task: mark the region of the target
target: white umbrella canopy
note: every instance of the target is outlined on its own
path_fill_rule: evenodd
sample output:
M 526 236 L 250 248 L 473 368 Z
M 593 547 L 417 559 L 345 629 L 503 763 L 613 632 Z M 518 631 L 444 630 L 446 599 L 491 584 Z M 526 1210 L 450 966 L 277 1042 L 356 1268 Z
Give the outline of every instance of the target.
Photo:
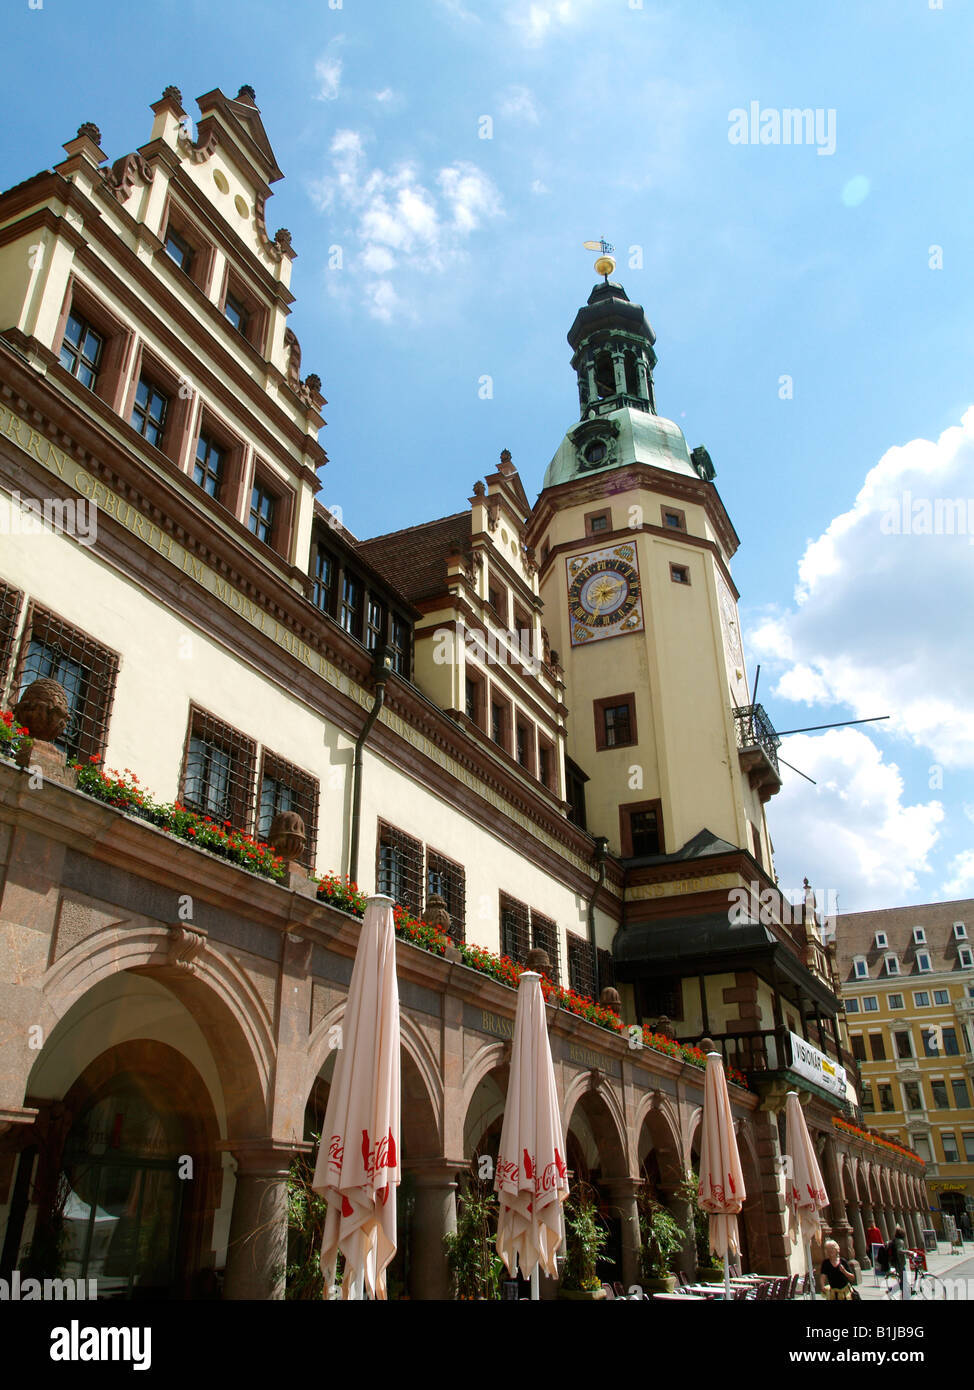
M 786 1176 L 786 1202 L 789 1213 L 789 1233 L 793 1245 L 801 1240 L 805 1252 L 808 1295 L 814 1299 L 814 1285 L 811 1254 L 811 1240 L 820 1234 L 822 1222 L 820 1210 L 828 1204 L 828 1197 L 815 1151 L 806 1123 L 797 1092 L 789 1091 L 786 1098 L 786 1155 L 789 1160 Z
M 326 1297 L 331 1295 L 338 1251 L 345 1256 L 342 1298 L 363 1297 L 363 1287 L 373 1298 L 386 1298 L 385 1272 L 397 1249 L 396 1190 L 400 1181 L 400 1025 L 392 898 L 377 895 L 368 901 L 352 973 L 339 1048 L 322 1133 L 313 1186 L 328 1203 L 321 1257 Z
M 532 1278 L 533 1296 L 537 1297 L 537 1279 L 532 1277 L 539 1268 L 554 1278 L 557 1274 L 556 1254 L 565 1237 L 562 1205 L 569 1192 L 564 1138 L 539 973 L 525 970 L 520 976 L 507 1096 L 494 1183 L 500 1203 L 496 1249 L 513 1277 L 519 1265 L 523 1277 Z
M 699 1207 L 709 1214 L 710 1249 L 724 1259 L 725 1291 L 729 1298 L 729 1256 L 739 1252 L 737 1221 L 746 1193 L 722 1058 L 718 1052 L 710 1052 L 707 1059 L 701 1136 L 698 1200 Z

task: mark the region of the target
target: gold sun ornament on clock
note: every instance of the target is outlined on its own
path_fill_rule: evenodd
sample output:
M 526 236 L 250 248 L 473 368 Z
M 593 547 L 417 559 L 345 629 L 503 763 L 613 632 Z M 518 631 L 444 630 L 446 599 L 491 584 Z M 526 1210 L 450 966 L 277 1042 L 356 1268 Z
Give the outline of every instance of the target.
M 570 557 L 567 562 L 568 603 L 572 646 L 587 645 L 594 641 L 643 630 L 643 617 L 638 563 L 634 548 L 630 545 L 621 545 Z

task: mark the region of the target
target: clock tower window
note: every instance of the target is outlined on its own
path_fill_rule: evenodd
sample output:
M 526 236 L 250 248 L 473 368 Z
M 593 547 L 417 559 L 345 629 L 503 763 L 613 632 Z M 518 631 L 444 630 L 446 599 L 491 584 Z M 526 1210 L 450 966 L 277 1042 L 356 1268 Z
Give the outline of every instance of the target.
M 623 858 L 643 858 L 665 853 L 660 800 L 620 805 L 620 834 Z
M 596 751 L 637 744 L 634 693 L 608 697 L 594 701 Z

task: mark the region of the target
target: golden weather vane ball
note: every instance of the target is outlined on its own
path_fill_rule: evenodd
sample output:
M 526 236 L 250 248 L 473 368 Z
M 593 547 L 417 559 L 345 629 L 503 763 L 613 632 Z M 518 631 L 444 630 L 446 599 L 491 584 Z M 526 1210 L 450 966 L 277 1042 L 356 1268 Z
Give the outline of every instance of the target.
M 586 249 L 601 252 L 594 264 L 594 269 L 607 280 L 609 275 L 616 269 L 616 260 L 610 253 L 614 250 L 613 246 L 602 238 L 598 241 L 587 241 L 582 244 Z

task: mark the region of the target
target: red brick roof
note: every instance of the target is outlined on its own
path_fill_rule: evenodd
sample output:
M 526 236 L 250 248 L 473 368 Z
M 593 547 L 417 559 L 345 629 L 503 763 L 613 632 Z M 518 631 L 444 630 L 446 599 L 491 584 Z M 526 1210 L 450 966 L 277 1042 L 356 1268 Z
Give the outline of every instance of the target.
M 452 552 L 459 552 L 469 559 L 472 555 L 471 540 L 471 516 L 470 510 L 356 543 L 356 552 L 412 602 L 445 592 L 447 575 L 446 556 Z

